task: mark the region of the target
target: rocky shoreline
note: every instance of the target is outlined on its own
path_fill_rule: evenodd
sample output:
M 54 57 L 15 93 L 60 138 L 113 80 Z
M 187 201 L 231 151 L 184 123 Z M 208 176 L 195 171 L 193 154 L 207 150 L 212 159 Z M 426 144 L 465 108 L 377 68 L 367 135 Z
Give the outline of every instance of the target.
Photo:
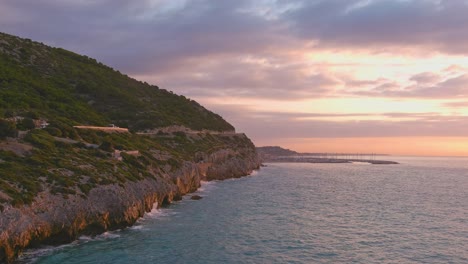
M 23 249 L 45 244 L 56 245 L 72 242 L 82 235 L 97 235 L 109 230 L 114 230 L 131 226 L 141 217 L 156 205 L 159 207 L 181 199 L 183 195 L 196 191 L 200 186 L 200 181 L 221 180 L 231 178 L 236 178 L 248 175 L 260 166 L 260 161 L 255 151 L 249 148 L 243 149 L 223 149 L 206 156 L 199 163 L 185 161 L 183 166 L 170 173 L 152 172 L 154 177 L 135 182 L 128 182 L 120 184 L 101 185 L 91 190 L 87 197 L 72 195 L 65 197 L 61 195 L 54 195 L 47 191 L 39 193 L 34 202 L 30 205 L 17 208 L 13 207 L 6 208 L 0 216 L 0 263 L 9 263 L 16 259 Z

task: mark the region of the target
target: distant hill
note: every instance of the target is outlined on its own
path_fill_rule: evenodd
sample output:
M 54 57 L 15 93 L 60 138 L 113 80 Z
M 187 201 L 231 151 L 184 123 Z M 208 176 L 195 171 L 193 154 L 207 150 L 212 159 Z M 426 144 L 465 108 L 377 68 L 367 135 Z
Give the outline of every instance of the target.
M 257 147 L 257 152 L 261 157 L 274 156 L 274 157 L 279 156 L 290 156 L 297 155 L 301 154 L 297 152 L 292 150 L 283 148 L 278 146 L 266 146 L 262 147 Z
M 4 202 L 18 205 L 31 203 L 38 192 L 47 187 L 55 193 L 74 193 L 78 185 L 83 189 L 82 170 L 78 166 L 102 168 L 86 175 L 94 180 L 87 183 L 91 188 L 104 183 L 124 182 L 128 180 L 140 180 L 148 176 L 148 165 L 152 169 L 162 167 L 170 163 L 172 170 L 187 161 L 194 162 L 196 155 L 209 155 L 221 149 L 245 148 L 256 156 L 254 146 L 244 134 L 235 134 L 234 128 L 220 116 L 208 110 L 194 101 L 160 88 L 135 80 L 92 59 L 60 48 L 53 48 L 31 40 L 0 33 L 0 176 L 0 212 Z M 114 151 L 138 151 L 140 160 L 124 164 L 124 175 L 119 174 L 113 160 Z M 75 177 L 60 178 L 63 170 L 76 171 Z M 166 152 L 168 157 L 159 161 L 158 152 Z M 154 133 L 135 133 L 150 130 Z M 133 158 L 127 156 L 127 161 Z
M 134 131 L 138 131 L 173 125 L 180 125 L 195 130 L 231 131 L 235 129 L 220 116 L 206 109 L 196 102 L 185 97 L 146 83 L 135 80 L 86 56 L 82 56 L 60 48 L 53 48 L 40 43 L 6 34 L 0 32 L 0 118 L 16 116 L 37 116 L 48 120 L 60 129 L 65 126 L 82 124 L 106 126 L 111 123 Z

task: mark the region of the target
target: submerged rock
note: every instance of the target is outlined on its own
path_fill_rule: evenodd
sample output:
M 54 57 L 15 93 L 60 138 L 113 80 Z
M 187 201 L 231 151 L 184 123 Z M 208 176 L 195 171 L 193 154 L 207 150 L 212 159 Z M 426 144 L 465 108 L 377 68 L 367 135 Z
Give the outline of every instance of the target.
M 202 196 L 196 195 L 192 195 L 191 198 L 193 200 L 199 200 L 203 198 Z

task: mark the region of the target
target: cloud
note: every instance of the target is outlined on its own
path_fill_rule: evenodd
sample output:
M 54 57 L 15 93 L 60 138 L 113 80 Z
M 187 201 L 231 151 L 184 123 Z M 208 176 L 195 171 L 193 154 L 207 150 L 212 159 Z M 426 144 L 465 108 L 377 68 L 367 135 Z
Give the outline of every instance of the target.
M 6 32 L 72 50 L 95 58 L 132 76 L 194 98 L 232 98 L 276 102 L 282 102 L 342 97 L 355 99 L 364 97 L 418 100 L 422 99 L 439 100 L 442 107 L 461 108 L 468 106 L 464 99 L 468 96 L 468 71 L 462 61 L 440 71 L 453 61 L 444 58 L 468 56 L 468 4 L 463 0 L 263 0 L 146 0 L 138 1 L 116 0 L 34 0 L 0 1 L 0 25 Z M 223 115 L 239 129 L 256 138 L 273 138 L 397 136 L 461 136 L 468 118 L 461 116 L 445 116 L 437 114 L 442 109 L 434 109 L 434 113 L 374 113 L 374 108 L 362 113 L 335 113 L 336 109 L 322 109 L 324 113 L 289 113 L 292 109 L 279 109 L 274 112 L 259 112 L 246 107 L 220 106 L 209 103 L 208 107 Z M 419 59 L 435 55 L 442 57 L 443 66 L 418 69 L 407 66 Z M 388 54 L 383 62 L 377 55 Z M 394 61 L 387 58 L 393 56 L 402 58 Z M 394 63 L 391 75 L 389 63 Z
M 235 125 L 238 131 L 246 132 L 255 141 L 268 142 L 266 141 L 274 142 L 275 139 L 302 138 L 351 138 L 374 137 L 466 137 L 465 131 L 468 120 L 468 116 L 446 116 L 435 113 L 383 113 L 381 118 L 376 120 L 353 120 L 353 117 L 367 116 L 372 115 L 368 113 L 346 114 L 337 113 L 333 114 L 260 112 L 254 111 L 245 106 L 240 106 L 212 105 L 211 108 L 217 112 L 222 114 L 227 120 Z M 335 121 L 331 121 L 324 119 L 308 119 L 303 117 L 328 117 L 331 119 L 335 117 L 344 117 L 348 120 Z
M 437 1 L 423 0 L 406 0 L 402 1 L 372 0 L 367 1 L 353 0 L 316 0 L 314 1 L 301 1 L 302 7 L 287 13 L 287 18 L 293 22 L 296 34 L 303 38 L 317 41 L 317 45 L 323 48 L 359 48 L 368 49 L 372 48 L 378 51 L 391 51 L 397 47 L 417 49 L 426 49 L 422 54 L 427 54 L 427 49 L 439 52 L 468 54 L 468 33 L 465 27 L 468 22 L 468 5 L 466 0 Z
M 29 1 L 25 0 L 0 2 L 0 21 L 3 29 L 9 32 L 73 50 L 99 59 L 129 74 L 141 74 L 174 69 L 193 59 L 224 55 L 267 54 L 287 49 L 294 50 L 315 44 L 323 48 L 331 48 L 391 50 L 395 47 L 429 48 L 435 51 L 462 53 L 468 51 L 468 33 L 464 27 L 468 22 L 468 5 L 462 0 L 440 1 L 412 0 L 402 1 L 389 1 L 379 0 L 369 1 L 347 0 L 275 1 L 181 0 L 170 1 L 154 0 L 135 1 L 111 0 L 60 1 L 46 0 Z
M 213 60 L 201 60 L 183 65 L 176 71 L 160 76 L 136 76 L 140 78 L 159 83 L 164 87 L 170 87 L 189 96 L 207 97 L 226 96 L 245 98 L 266 98 L 283 100 L 287 99 L 292 100 L 314 97 L 322 97 L 333 92 L 336 87 L 342 85 L 341 80 L 326 72 L 312 71 L 306 65 L 295 63 L 286 63 L 276 64 L 269 59 L 250 57 L 242 58 L 218 57 Z
M 452 108 L 468 108 L 468 101 L 457 101 L 453 102 L 449 102 L 443 103 L 444 108 L 445 107 Z
M 468 73 L 464 73 L 456 76 L 445 75 L 445 76 L 433 73 L 423 72 L 410 77 L 409 80 L 414 83 L 406 85 L 393 81 L 389 81 L 379 85 L 369 90 L 350 91 L 352 93 L 362 96 L 379 97 L 402 98 L 435 99 L 449 99 L 464 98 L 468 96 Z
M 209 1 L 203 0 L 181 1 L 112 1 L 108 0 L 88 1 L 65 1 L 39 0 L 34 2 L 19 0 L 0 3 L 0 9 L 14 10 L 15 17 L 24 17 L 28 23 L 10 23 L 5 27 L 7 31 L 63 47 L 98 58 L 130 74 L 157 72 L 175 68 L 190 60 L 203 57 L 211 57 L 219 55 L 263 52 L 274 46 L 280 46 L 290 41 L 279 33 L 284 27 L 281 21 L 268 20 L 254 13 L 242 11 L 253 7 L 251 1 Z
M 441 78 L 438 74 L 433 73 L 429 72 L 425 72 L 414 75 L 410 79 L 410 81 L 413 81 L 417 83 L 418 84 L 430 84 L 438 82 Z
M 329 70 L 334 65 L 307 65 L 306 60 L 296 55 L 305 52 L 321 52 L 314 47 L 329 48 L 366 49 L 370 52 L 402 46 L 430 48 L 435 51 L 458 52 L 468 48 L 468 31 L 463 27 L 468 21 L 466 2 L 461 0 L 441 1 L 409 0 L 405 1 L 317 0 L 306 1 L 294 0 L 237 1 L 179 0 L 169 1 L 157 0 L 131 1 L 117 0 L 69 1 L 40 0 L 34 1 L 16 0 L 0 2 L 0 22 L 8 32 L 35 39 L 57 46 L 64 47 L 95 58 L 133 76 L 143 76 L 152 82 L 178 92 L 234 94 L 246 96 L 283 96 L 287 98 L 328 95 L 342 84 L 351 89 L 374 85 L 375 90 L 371 92 L 362 91 L 361 95 L 416 96 L 406 90 L 428 89 L 427 85 L 434 82 L 437 76 L 426 73 L 413 77 L 417 87 L 408 87 L 399 92 L 399 83 L 379 80 L 351 80 Z M 273 63 L 268 65 L 243 61 L 247 57 L 263 58 Z M 437 87 L 428 92 L 436 95 Z

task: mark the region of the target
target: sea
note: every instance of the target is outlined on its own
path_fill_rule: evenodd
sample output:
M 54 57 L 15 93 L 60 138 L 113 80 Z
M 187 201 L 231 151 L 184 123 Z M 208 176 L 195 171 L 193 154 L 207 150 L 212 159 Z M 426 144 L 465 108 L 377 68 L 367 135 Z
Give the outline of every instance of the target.
M 62 264 L 121 263 L 141 264 L 146 263 L 362 263 L 468 263 L 468 158 L 438 157 L 403 157 L 389 156 L 380 158 L 398 161 L 399 165 L 339 164 L 271 163 L 247 177 L 223 181 L 205 182 L 195 194 L 202 196 L 201 200 L 191 200 L 189 195 L 165 208 L 155 209 L 146 215 L 130 228 L 110 232 L 94 237 L 82 237 L 73 243 L 57 247 L 46 247 L 25 251 L 18 263 Z

